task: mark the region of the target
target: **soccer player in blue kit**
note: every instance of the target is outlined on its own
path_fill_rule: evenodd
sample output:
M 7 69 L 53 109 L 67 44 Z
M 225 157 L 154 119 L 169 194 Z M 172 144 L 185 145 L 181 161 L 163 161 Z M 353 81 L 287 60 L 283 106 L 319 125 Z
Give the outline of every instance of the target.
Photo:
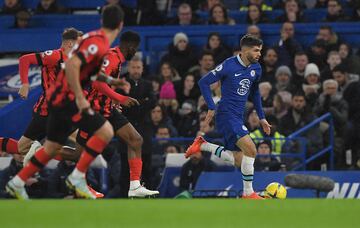
M 185 157 L 189 157 L 193 154 L 203 151 L 212 153 L 223 160 L 241 168 L 243 183 L 243 193 L 242 198 L 251 199 L 263 199 L 253 189 L 252 184 L 254 172 L 254 163 L 256 155 L 256 148 L 254 143 L 250 137 L 249 132 L 244 124 L 245 105 L 248 99 L 249 94 L 252 94 L 253 102 L 262 127 L 265 133 L 269 135 L 271 126 L 266 120 L 262 109 L 261 98 L 259 91 L 258 86 L 262 72 L 261 67 L 258 61 L 261 55 L 263 41 L 251 35 L 248 34 L 243 36 L 240 42 L 241 51 L 239 55 L 227 59 L 221 64 L 202 78 L 198 83 L 202 93 L 208 106 L 208 111 L 205 120 L 208 124 L 215 117 L 217 130 L 224 136 L 225 147 L 210 143 L 206 141 L 200 136 L 195 139 L 186 152 Z M 212 98 L 210 85 L 221 80 L 221 92 L 222 96 L 217 108 Z

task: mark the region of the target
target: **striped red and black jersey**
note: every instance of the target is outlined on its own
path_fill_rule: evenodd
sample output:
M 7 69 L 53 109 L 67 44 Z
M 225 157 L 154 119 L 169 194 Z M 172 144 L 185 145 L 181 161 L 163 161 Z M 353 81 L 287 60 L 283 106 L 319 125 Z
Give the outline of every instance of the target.
M 115 78 L 119 78 L 120 77 L 121 67 L 125 60 L 124 56 L 121 51 L 119 47 L 115 47 L 117 48 L 111 48 L 108 52 L 104 59 L 103 64 L 101 70 L 102 71 L 107 75 Z M 98 112 L 105 117 L 109 117 L 111 113 L 112 107 L 112 99 L 102 93 L 96 89 L 95 88 L 91 88 L 89 93 L 87 97 L 93 109 Z
M 57 76 L 61 69 L 61 64 L 65 61 L 67 57 L 65 54 L 63 49 L 58 49 L 56 50 L 50 50 L 40 53 L 35 54 L 37 65 L 41 66 L 41 77 L 42 81 L 41 83 L 43 90 L 43 92 L 33 108 L 34 113 L 36 113 L 42 116 L 48 116 L 48 105 L 46 101 L 46 95 L 50 87 L 50 85 L 55 83 Z
M 75 45 L 72 51 L 69 55 L 70 59 L 72 55 L 76 55 L 81 61 L 80 75 L 80 79 L 81 85 L 83 89 L 89 86 L 91 81 L 90 78 L 99 72 L 103 63 L 103 59 L 110 47 L 109 41 L 105 35 L 104 31 L 101 29 L 94 31 L 90 32 L 83 35 L 80 43 Z M 58 75 L 56 82 L 52 85 L 47 94 L 47 98 L 52 106 L 57 107 L 62 107 L 67 103 L 75 100 L 75 95 L 71 90 L 67 82 L 64 69 L 62 69 Z

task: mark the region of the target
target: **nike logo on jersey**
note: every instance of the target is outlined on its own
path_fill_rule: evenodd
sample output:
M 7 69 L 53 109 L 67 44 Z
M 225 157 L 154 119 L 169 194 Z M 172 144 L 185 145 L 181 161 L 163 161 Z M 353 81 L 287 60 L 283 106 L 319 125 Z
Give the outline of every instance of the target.
M 236 74 L 238 73 L 235 73 L 235 77 L 241 76 L 242 74 L 243 73 Z

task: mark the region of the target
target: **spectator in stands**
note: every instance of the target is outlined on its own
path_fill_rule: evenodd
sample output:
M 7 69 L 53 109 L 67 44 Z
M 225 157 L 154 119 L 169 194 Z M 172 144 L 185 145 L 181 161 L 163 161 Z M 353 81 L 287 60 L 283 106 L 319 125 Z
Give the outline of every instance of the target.
M 180 33 L 176 33 L 173 39 L 173 43 L 169 45 L 168 49 L 168 53 L 161 59 L 161 62 L 168 62 L 177 70 L 181 77 L 183 77 L 186 72 L 193 66 L 196 64 L 196 60 L 195 55 L 192 49 L 189 44 L 189 40 L 187 35 L 185 33 L 179 32 Z
M 248 114 L 247 121 L 247 125 L 249 132 L 251 132 L 259 128 L 260 126 L 260 120 L 255 110 L 256 109 L 251 109 Z
M 201 24 L 200 20 L 197 19 L 193 14 L 192 9 L 190 5 L 186 3 L 183 3 L 179 5 L 177 12 L 177 17 L 169 21 L 168 25 L 179 25 L 184 26 Z
M 160 79 L 161 84 L 165 83 L 167 81 L 176 82 L 181 80 L 181 78 L 178 73 L 176 69 L 174 67 L 173 68 L 169 62 L 162 62 L 160 65 L 160 73 L 158 78 Z
M 182 105 L 185 100 L 191 100 L 195 102 L 196 103 L 200 95 L 200 93 L 199 89 L 197 85 L 195 85 L 195 77 L 193 74 L 189 73 L 185 76 L 184 80 L 177 82 L 177 84 L 175 84 L 177 99 L 179 104 Z
M 215 4 L 210 10 L 209 15 L 209 19 L 208 24 L 211 25 L 234 25 L 236 24 L 234 19 L 228 17 L 228 13 L 227 10 L 224 5 L 220 4 Z
M 353 3 L 353 7 L 354 11 L 352 17 L 351 16 L 351 21 L 360 21 L 360 1 L 354 0 Z
M 269 21 L 265 15 L 263 13 L 259 5 L 251 4 L 250 4 L 248 8 L 247 16 L 246 20 L 247 24 L 253 25 L 258 24 L 264 23 L 268 23 Z
M 261 32 L 259 27 L 255 25 L 251 25 L 247 27 L 247 34 L 250 34 L 256 37 L 257 38 L 261 39 Z
M 313 7 L 317 9 L 321 8 L 321 9 L 329 7 L 328 6 L 328 0 L 317 0 L 315 6 Z
M 40 0 L 35 11 L 35 14 L 61 14 L 68 13 L 68 10 L 62 6 L 58 4 L 56 0 Z
M 200 10 L 205 11 L 210 11 L 215 5 L 219 4 L 223 4 L 224 3 L 220 0 L 205 0 L 207 1 L 202 0 L 202 3 L 200 5 Z M 195 0 L 190 0 L 193 1 Z
M 304 81 L 305 66 L 309 63 L 308 57 L 306 53 L 302 51 L 299 52 L 295 53 L 294 62 L 294 69 L 292 74 L 293 76 L 291 79 L 291 84 L 293 84 L 296 88 L 296 90 L 300 90 Z
M 283 23 L 285 22 L 298 23 L 305 22 L 305 19 L 297 1 L 295 0 L 286 0 L 285 2 L 285 6 L 284 10 L 285 10 L 284 14 L 278 17 L 278 18 L 274 21 Z
M 294 25 L 290 22 L 284 22 L 282 26 L 280 32 L 280 39 L 278 42 L 275 46 L 275 48 L 278 54 L 278 64 L 281 65 L 285 65 L 290 66 L 296 52 L 302 51 L 302 47 L 299 42 L 295 39 L 295 32 Z
M 285 91 L 289 91 L 287 92 L 293 93 L 295 89 L 294 85 L 291 84 L 290 81 L 292 77 L 292 74 L 289 67 L 284 65 L 279 67 L 278 67 L 275 74 L 276 81 L 275 86 L 274 88 L 276 92 Z
M 207 171 L 208 172 L 213 171 L 217 168 L 216 167 L 215 163 L 209 159 L 204 157 L 202 153 L 196 153 L 190 157 L 190 160 L 188 161 L 182 166 L 180 178 L 180 189 L 183 191 L 191 191 L 195 188 L 197 181 L 199 177 L 203 171 Z
M 192 100 L 188 100 L 183 103 L 181 107 L 178 111 L 178 115 L 175 122 L 179 135 L 179 136 L 186 137 L 195 137 L 199 126 L 198 118 L 196 110 L 196 104 Z
M 276 81 L 275 78 L 275 71 L 278 59 L 278 56 L 276 50 L 273 48 L 268 48 L 265 52 L 265 54 L 263 58 L 261 83 L 266 81 L 269 82 L 273 85 L 274 85 Z
M 203 51 L 199 59 L 199 66 L 193 67 L 195 68 L 190 69 L 190 71 L 195 77 L 196 82 L 202 77 L 208 73 L 209 71 L 213 69 L 215 65 L 214 60 L 213 53 L 208 51 Z
M 259 84 L 259 90 L 261 97 L 262 101 L 262 105 L 264 108 L 271 107 L 272 107 L 273 101 L 273 94 L 271 93 L 272 89 L 272 85 L 268 82 L 262 82 L 260 83 Z
M 174 118 L 176 115 L 178 108 L 179 105 L 177 100 L 176 99 L 176 94 L 174 85 L 172 81 L 166 81 L 161 85 L 159 97 L 159 104 L 163 105 L 166 109 L 168 116 L 174 120 Z
M 327 62 L 328 65 L 324 67 L 322 71 L 321 72 L 321 81 L 324 81 L 328 79 L 332 79 L 332 71 L 335 67 L 341 63 L 341 58 L 339 53 L 337 52 L 339 51 L 330 51 L 328 55 Z
M 158 104 L 151 110 L 150 117 L 150 124 L 148 124 L 146 125 L 150 125 L 152 129 L 152 136 L 153 138 L 156 134 L 159 127 L 159 126 L 163 125 L 169 128 L 170 132 L 170 134 L 172 137 L 176 137 L 177 135 L 177 131 L 175 127 L 173 125 L 172 119 L 168 117 L 166 110 L 166 108 L 162 105 Z
M 318 34 L 316 38 L 318 40 L 324 40 L 325 42 L 326 47 L 326 51 L 329 52 L 332 50 L 337 50 L 339 45 L 339 39 L 337 35 L 332 29 L 331 27 L 326 25 L 322 25 L 319 30 Z
M 329 0 L 327 6 L 327 14 L 325 19 L 324 20 L 324 21 L 329 22 L 339 22 L 348 21 L 349 18 L 344 15 L 341 4 L 338 0 Z
M 271 11 L 273 9 L 272 6 L 267 5 L 263 0 L 249 0 L 249 6 L 242 6 L 240 9 L 240 11 L 244 11 L 248 10 L 250 5 L 256 5 L 260 7 L 261 11 Z
M 341 62 L 345 65 L 349 72 L 350 73 L 356 74 L 360 75 L 360 57 L 357 56 L 352 54 L 352 49 L 350 45 L 346 43 L 341 43 L 339 46 L 339 47 L 338 51 L 341 58 Z
M 254 165 L 255 171 L 279 171 L 281 167 L 281 163 L 274 157 L 271 156 L 272 152 L 271 147 L 272 149 L 271 142 L 267 140 L 263 140 L 258 143 L 257 144 L 257 154 L 260 155 L 255 161 Z
M 14 28 L 23 29 L 29 28 L 29 23 L 31 16 L 31 14 L 27 11 L 20 11 L 16 13 L 15 19 L 15 23 Z
M 210 32 L 208 36 L 208 40 L 206 45 L 204 48 L 204 50 L 212 52 L 214 57 L 215 65 L 217 65 L 224 61 L 226 59 L 231 56 L 231 53 L 229 49 L 226 45 L 224 45 L 218 32 Z
M 305 81 L 302 86 L 302 90 L 304 91 L 306 99 L 307 105 L 311 108 L 313 108 L 320 94 L 321 90 L 320 72 L 319 69 L 316 64 L 312 63 L 310 63 L 306 65 L 304 77 L 305 77 Z
M 309 58 L 309 62 L 313 62 L 314 63 L 321 69 L 323 69 L 326 65 L 327 52 L 326 47 L 326 43 L 324 40 L 320 39 L 318 39 L 312 44 L 307 54 Z
M 157 77 L 153 77 L 151 80 L 152 86 L 152 90 L 153 94 L 157 101 L 159 98 L 160 88 L 161 80 Z
M 19 12 L 22 11 L 26 10 L 23 6 L 21 2 L 21 0 L 4 0 L 4 3 L 0 11 L 0 14 L 10 14 L 14 15 Z
M 170 129 L 167 124 L 160 124 L 157 129 L 156 132 L 155 136 L 156 140 L 155 143 L 152 143 L 153 153 L 154 154 L 158 154 L 165 155 L 165 148 L 169 145 L 170 141 L 167 139 L 170 139 L 171 135 L 170 134 Z
M 279 121 L 284 115 L 286 115 L 288 111 L 289 106 L 290 108 L 291 100 L 292 96 L 290 92 L 286 91 L 281 91 L 274 95 L 273 102 L 273 106 L 269 108 L 265 108 L 264 110 L 267 116 L 268 115 L 272 115 L 276 117 Z

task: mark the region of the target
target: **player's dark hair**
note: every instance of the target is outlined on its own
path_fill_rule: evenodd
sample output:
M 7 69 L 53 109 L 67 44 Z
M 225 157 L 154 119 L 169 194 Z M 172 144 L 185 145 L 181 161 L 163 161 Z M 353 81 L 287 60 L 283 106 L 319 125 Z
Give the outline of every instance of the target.
M 72 27 L 68 28 L 65 28 L 62 34 L 62 41 L 69 40 L 77 40 L 77 38 L 83 34 L 81 31 L 79 31 L 76 29 Z
M 124 13 L 121 7 L 117 5 L 108 5 L 104 7 L 102 11 L 102 27 L 107 28 L 113 30 L 119 27 L 120 23 L 123 21 L 124 17 Z
M 260 39 L 250 34 L 247 34 L 245 35 L 241 38 L 240 45 L 241 48 L 247 46 L 245 47 L 250 47 L 259 46 L 263 45 L 263 41 Z
M 123 33 L 120 38 L 120 44 L 124 43 L 129 44 L 131 44 L 135 46 L 138 46 L 141 40 L 139 34 L 137 32 L 131 31 L 127 31 Z
M 344 74 L 349 72 L 345 64 L 340 64 L 336 66 L 335 66 L 332 71 L 333 72 L 340 72 Z

